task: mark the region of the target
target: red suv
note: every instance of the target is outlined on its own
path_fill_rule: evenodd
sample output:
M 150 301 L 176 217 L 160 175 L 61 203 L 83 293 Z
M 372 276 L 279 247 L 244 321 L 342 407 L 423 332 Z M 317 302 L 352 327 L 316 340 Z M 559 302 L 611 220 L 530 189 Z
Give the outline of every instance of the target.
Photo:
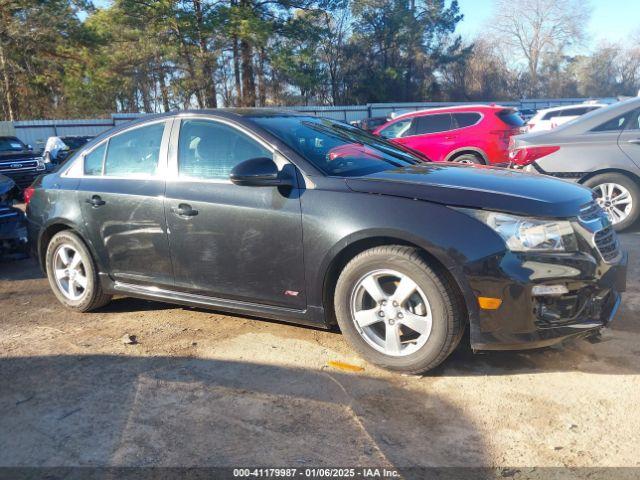
M 434 161 L 451 161 L 464 163 L 487 164 L 505 163 L 509 161 L 508 152 L 510 137 L 520 133 L 524 122 L 514 109 L 491 105 L 466 105 L 425 110 L 404 114 L 374 130 L 375 134 L 420 151 Z

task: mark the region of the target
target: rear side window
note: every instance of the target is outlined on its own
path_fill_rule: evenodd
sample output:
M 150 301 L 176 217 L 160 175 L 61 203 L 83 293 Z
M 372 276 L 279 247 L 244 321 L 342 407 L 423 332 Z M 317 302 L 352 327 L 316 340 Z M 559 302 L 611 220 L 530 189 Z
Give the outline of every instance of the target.
M 114 136 L 109 139 L 105 163 L 105 176 L 111 176 L 131 177 L 140 176 L 155 175 L 157 169 L 161 144 L 165 123 L 161 122 L 133 129 Z
M 409 135 L 409 133 L 412 121 L 412 118 L 407 118 L 409 119 L 400 120 L 394 123 L 383 129 L 379 132 L 382 137 L 389 139 L 398 138 Z
M 104 156 L 106 149 L 107 142 L 104 142 L 84 157 L 84 175 L 91 176 L 98 176 L 102 175 L 102 171 Z
M 453 129 L 451 114 L 435 114 L 433 115 L 429 115 L 418 117 L 416 119 L 416 125 L 412 134 L 414 135 L 418 135 L 442 132 Z
M 455 122 L 457 128 L 462 128 L 474 125 L 480 121 L 481 117 L 480 113 L 467 112 L 469 113 L 454 113 L 453 118 Z
M 512 110 L 503 110 L 498 112 L 497 116 L 506 124 L 512 127 L 522 127 L 525 123 L 524 121 L 516 111 Z
M 577 108 L 567 109 L 560 112 L 555 116 L 563 117 L 576 116 L 580 116 L 586 113 L 587 113 L 588 109 L 584 107 L 579 107 L 581 108 Z
M 229 179 L 229 175 L 234 167 L 245 160 L 261 157 L 272 158 L 272 153 L 256 141 L 238 130 L 222 123 L 208 120 L 199 120 L 184 120 L 181 125 L 179 139 L 179 157 L 178 162 L 179 176 L 200 179 Z
M 618 116 L 613 118 L 592 129 L 591 131 L 596 132 L 619 131 L 623 130 L 625 127 L 631 120 L 635 116 L 637 116 L 637 111 L 630 111 Z
M 550 120 L 550 119 L 561 115 L 561 112 L 559 111 L 551 111 L 553 112 L 548 112 L 543 115 L 542 120 Z

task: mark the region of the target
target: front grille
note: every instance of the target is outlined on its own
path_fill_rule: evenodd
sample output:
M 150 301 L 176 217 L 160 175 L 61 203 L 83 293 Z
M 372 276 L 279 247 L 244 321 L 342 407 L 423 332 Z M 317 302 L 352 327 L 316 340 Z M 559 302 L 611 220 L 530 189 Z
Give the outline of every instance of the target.
M 601 207 L 595 202 L 590 202 L 582 207 L 580 210 L 579 217 L 580 220 L 586 223 L 598 220 L 604 216 L 604 213 Z
M 594 238 L 595 244 L 600 254 L 605 261 L 606 262 L 610 262 L 616 259 L 619 254 L 619 243 L 615 232 L 612 226 L 609 226 L 595 233 Z
M 37 160 L 30 159 L 21 160 L 9 161 L 0 163 L 0 171 L 24 170 L 29 169 L 35 169 L 38 164 Z

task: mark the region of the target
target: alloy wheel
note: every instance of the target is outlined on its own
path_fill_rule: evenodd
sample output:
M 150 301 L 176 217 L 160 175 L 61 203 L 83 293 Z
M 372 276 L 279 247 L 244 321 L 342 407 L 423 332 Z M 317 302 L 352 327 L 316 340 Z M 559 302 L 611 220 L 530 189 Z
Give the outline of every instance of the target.
M 54 275 L 57 286 L 64 296 L 70 300 L 75 301 L 79 300 L 84 296 L 87 291 L 87 284 L 88 280 L 85 266 L 82 260 L 81 254 L 77 251 L 75 247 L 69 244 L 63 244 L 59 246 L 54 254 L 54 263 L 53 261 Z
M 427 297 L 414 280 L 402 273 L 392 270 L 376 270 L 365 275 L 356 284 L 352 292 L 350 306 L 353 321 L 362 338 L 372 347 L 383 354 L 396 357 L 409 355 L 419 350 L 428 340 L 432 327 L 432 313 Z
M 633 206 L 633 199 L 628 189 L 619 184 L 613 183 L 603 183 L 593 187 L 596 196 L 596 200 L 606 213 L 611 221 L 614 225 L 623 222 L 631 213 Z

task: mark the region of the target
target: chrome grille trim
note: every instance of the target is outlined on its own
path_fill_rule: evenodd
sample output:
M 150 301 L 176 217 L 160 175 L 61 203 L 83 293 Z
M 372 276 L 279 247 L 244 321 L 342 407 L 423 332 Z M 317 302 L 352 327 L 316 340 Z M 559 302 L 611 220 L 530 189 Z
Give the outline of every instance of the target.
M 593 238 L 595 246 L 602 258 L 607 263 L 612 263 L 619 258 L 621 253 L 618 238 L 612 226 L 609 226 L 595 233 Z

